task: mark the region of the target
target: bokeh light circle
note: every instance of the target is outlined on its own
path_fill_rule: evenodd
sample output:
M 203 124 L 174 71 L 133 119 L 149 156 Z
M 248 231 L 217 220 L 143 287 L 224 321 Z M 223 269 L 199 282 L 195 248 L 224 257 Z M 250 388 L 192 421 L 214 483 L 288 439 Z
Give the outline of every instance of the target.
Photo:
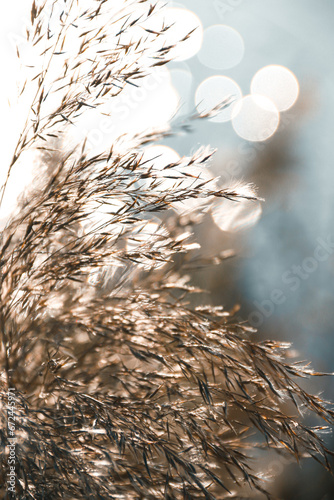
M 158 180 L 155 189 L 160 192 L 172 190 L 178 181 L 177 180 L 181 175 L 177 167 L 167 168 L 171 165 L 179 163 L 181 158 L 175 150 L 167 146 L 161 145 L 155 145 L 144 148 L 141 163 L 147 170 L 152 172 L 152 177 Z M 150 186 L 150 181 L 143 179 L 138 184 L 146 187 Z
M 247 95 L 237 102 L 232 111 L 232 124 L 235 131 L 240 137 L 248 141 L 255 142 L 265 141 L 275 133 L 278 127 L 280 118 L 279 112 L 273 102 L 266 97 L 259 95 Z
M 146 167 L 148 170 L 153 168 L 154 171 L 158 171 L 163 173 L 163 170 L 167 165 L 176 163 L 180 161 L 180 156 L 175 150 L 170 147 L 162 145 L 155 145 L 144 148 L 141 164 L 145 163 Z
M 205 190 L 209 188 L 214 189 L 215 187 L 215 180 L 207 168 L 194 165 L 186 167 L 182 167 L 182 164 L 179 168 L 179 170 L 181 177 L 180 182 L 181 180 L 180 186 L 185 190 L 190 191 L 199 187 L 200 185 L 202 190 Z M 201 198 L 197 197 L 198 198 L 188 198 L 182 201 L 172 203 L 173 208 L 180 214 L 188 214 L 199 210 L 204 213 L 210 204 L 210 198 L 205 197 Z
M 231 104 L 217 113 L 219 114 L 209 119 L 214 122 L 225 122 L 230 120 L 234 106 L 241 99 L 242 95 L 241 89 L 234 80 L 228 77 L 216 75 L 208 78 L 201 83 L 197 89 L 195 96 L 195 103 L 197 108 L 200 113 L 210 111 L 228 98 L 233 98 L 233 103 Z
M 244 55 L 245 48 L 243 39 L 237 30 L 231 27 L 224 25 L 215 25 L 208 28 L 204 31 L 202 47 L 198 54 L 198 57 L 201 63 L 207 67 L 218 70 L 225 70 L 234 67 L 240 63 Z
M 262 212 L 262 207 L 260 201 L 244 199 L 240 198 L 238 201 L 232 200 L 224 199 L 216 203 L 212 211 L 212 217 L 214 222 L 222 231 L 231 232 L 236 232 L 250 227 L 257 223 L 261 216 Z
M 157 180 L 157 184 L 154 188 L 155 192 L 172 193 L 178 191 L 189 191 L 197 189 L 200 185 L 203 192 L 206 188 L 203 185 L 208 184 L 207 189 L 215 189 L 215 181 L 207 168 L 197 165 L 188 165 L 190 158 L 185 157 L 181 158 L 176 151 L 167 146 L 161 145 L 154 145 L 144 149 L 141 164 L 151 172 L 151 176 Z M 199 210 L 204 210 L 209 204 L 209 199 L 206 197 L 195 197 L 193 198 L 187 198 L 181 201 L 176 201 L 171 203 L 171 207 L 180 214 L 184 214 Z M 142 180 L 137 183 L 147 188 L 151 185 L 148 181 Z
M 202 46 L 203 36 L 203 27 L 201 21 L 197 15 L 189 9 L 174 7 L 163 9 L 163 18 L 164 26 L 170 26 L 170 28 L 165 32 L 166 44 L 174 45 L 169 54 L 172 59 L 176 61 L 183 61 L 189 59 L 197 54 Z M 188 38 L 184 39 L 188 33 L 192 32 Z
M 254 94 L 262 95 L 269 98 L 276 106 L 279 111 L 284 111 L 292 107 L 299 95 L 299 84 L 297 79 L 293 73 L 286 67 L 277 65 L 269 65 L 261 69 L 256 73 L 251 82 L 251 93 Z

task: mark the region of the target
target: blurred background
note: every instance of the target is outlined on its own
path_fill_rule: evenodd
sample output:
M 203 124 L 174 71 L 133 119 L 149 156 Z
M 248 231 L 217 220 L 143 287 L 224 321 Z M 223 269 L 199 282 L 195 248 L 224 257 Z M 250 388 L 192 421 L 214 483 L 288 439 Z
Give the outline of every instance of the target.
M 212 250 L 231 247 L 237 251 L 237 257 L 222 264 L 219 270 L 203 271 L 196 276 L 197 283 L 211 291 L 212 302 L 232 307 L 236 303 L 240 304 L 238 315 L 258 329 L 260 338 L 271 338 L 293 342 L 299 358 L 311 360 L 313 368 L 329 372 L 334 371 L 333 307 L 334 303 L 334 259 L 331 250 L 320 252 L 319 245 L 334 239 L 334 172 L 332 143 L 334 103 L 334 33 L 332 28 L 334 19 L 334 3 L 329 1 L 295 0 L 208 1 L 192 0 L 182 4 L 197 14 L 203 24 L 204 34 L 202 48 L 196 57 L 172 66 L 177 70 L 187 72 L 189 82 L 188 101 L 190 107 L 206 81 L 207 88 L 201 94 L 218 92 L 213 82 L 218 76 L 231 78 L 239 87 L 243 96 L 256 93 L 270 97 L 280 112 L 280 122 L 276 128 L 274 118 L 263 117 L 255 108 L 244 106 L 232 121 L 199 123 L 192 135 L 171 141 L 170 145 L 183 154 L 202 143 L 209 144 L 218 150 L 211 168 L 225 183 L 234 178 L 241 178 L 256 185 L 260 196 L 264 198 L 261 218 L 253 207 L 253 218 L 244 216 L 246 228 L 237 231 L 219 232 L 209 217 L 200 236 Z M 297 465 L 289 465 L 273 457 L 272 469 L 278 475 L 274 490 L 282 499 L 327 500 L 334 498 L 334 480 L 311 461 L 305 460 L 302 471 Z M 333 380 L 329 377 L 311 382 L 313 390 L 333 400 L 334 392 Z M 291 71 L 298 83 L 298 97 L 292 76 Z M 258 141 L 262 134 L 270 136 L 264 141 Z M 261 68 L 278 65 L 267 72 Z M 333 438 L 329 438 L 329 445 L 333 450 Z M 257 224 L 251 227 L 258 217 Z
M 210 119 L 193 122 L 191 133 L 178 135 L 166 140 L 147 153 L 151 158 L 157 154 L 169 161 L 191 154 L 204 144 L 218 150 L 208 169 L 208 176 L 219 176 L 220 185 L 225 186 L 240 180 L 256 185 L 263 203 L 221 202 L 205 216 L 196 232 L 204 254 L 213 255 L 230 248 L 235 250 L 236 256 L 213 268 L 193 272 L 193 281 L 210 292 L 207 300 L 230 309 L 239 304 L 237 316 L 258 330 L 257 336 L 292 342 L 299 359 L 309 359 L 316 370 L 328 372 L 334 371 L 334 167 L 333 163 L 334 67 L 334 3 L 330 0 L 186 0 L 181 3 L 167 1 L 167 12 L 163 16 L 167 23 L 177 21 L 168 35 L 173 43 L 195 27 L 193 35 L 175 49 L 175 60 L 146 79 L 140 89 L 128 88 L 120 98 L 111 104 L 112 118 L 108 123 L 93 114 L 74 131 L 69 143 L 88 135 L 88 144 L 92 150 L 106 147 L 118 133 L 143 131 L 148 127 L 162 127 L 169 120 L 178 125 L 195 111 L 208 111 L 228 97 L 233 95 L 233 104 Z M 8 14 L 1 19 L 2 76 L 1 93 L 3 167 L 0 174 L 5 177 L 5 165 L 13 149 L 23 114 L 16 94 L 23 75 L 16 57 L 16 45 L 24 53 L 25 24 L 29 22 L 30 1 L 22 0 L 8 4 Z M 273 455 L 265 464 L 277 477 L 272 490 L 284 500 L 329 500 L 334 498 L 334 480 L 311 460 L 305 460 L 302 469 Z M 4 222 L 14 205 L 16 198 L 34 176 L 34 160 L 30 158 L 12 178 L 5 205 L 0 218 Z M 331 377 L 307 382 L 307 388 L 334 400 L 334 386 Z M 333 449 L 334 439 L 328 435 L 329 446 Z

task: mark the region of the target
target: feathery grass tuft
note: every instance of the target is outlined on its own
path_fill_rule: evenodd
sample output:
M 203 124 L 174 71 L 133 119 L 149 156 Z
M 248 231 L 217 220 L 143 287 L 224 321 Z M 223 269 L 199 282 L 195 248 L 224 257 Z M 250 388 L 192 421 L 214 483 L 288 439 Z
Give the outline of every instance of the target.
M 192 256 L 197 246 L 192 234 L 193 218 L 179 216 L 175 204 L 195 200 L 195 213 L 203 214 L 217 198 L 257 199 L 252 190 L 239 186 L 224 189 L 196 173 L 209 161 L 212 152 L 204 148 L 192 156 L 158 169 L 143 159 L 143 146 L 169 135 L 173 130 L 151 131 L 132 138 L 131 145 L 121 137 L 106 150 L 92 155 L 83 142 L 69 150 L 63 147 L 67 133 L 85 112 L 102 107 L 129 85 L 137 85 L 154 67 L 168 63 L 173 47 L 166 43 L 167 25 L 153 30 L 149 21 L 162 6 L 145 1 L 33 1 L 28 39 L 42 64 L 32 81 L 23 87 L 36 86 L 31 109 L 17 145 L 2 192 L 2 197 L 14 166 L 28 149 L 40 150 L 39 179 L 21 199 L 19 208 L 8 220 L 2 232 L 0 251 L 1 281 L 0 329 L 1 333 L 1 429 L 2 465 L 0 473 L 3 498 L 6 494 L 8 429 L 6 404 L 8 386 L 16 389 L 16 449 L 17 499 L 197 499 L 250 498 L 256 490 L 266 494 L 266 484 L 252 457 L 253 449 L 271 448 L 299 459 L 310 455 L 328 467 L 331 454 L 320 437 L 327 427 L 310 428 L 303 424 L 303 414 L 308 409 L 332 426 L 334 414 L 329 404 L 303 390 L 296 380 L 319 374 L 289 359 L 289 346 L 275 341 L 257 342 L 250 327 L 235 322 L 233 313 L 206 304 L 192 309 L 188 299 L 195 291 L 184 274 L 192 267 L 210 263 Z M 231 255 L 227 253 L 213 259 L 214 264 Z M 182 123 L 180 129 L 185 130 L 190 124 Z

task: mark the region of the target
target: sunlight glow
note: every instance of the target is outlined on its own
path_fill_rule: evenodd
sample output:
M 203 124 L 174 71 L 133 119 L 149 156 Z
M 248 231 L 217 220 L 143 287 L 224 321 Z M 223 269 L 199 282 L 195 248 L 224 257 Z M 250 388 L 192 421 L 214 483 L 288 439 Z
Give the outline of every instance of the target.
M 109 148 L 112 140 L 117 138 L 124 134 L 130 137 L 137 133 L 141 133 L 148 129 L 164 127 L 177 111 L 179 104 L 180 98 L 172 83 L 170 73 L 166 67 L 154 69 L 152 74 L 138 81 L 138 87 L 128 84 L 119 95 L 112 98 L 108 104 L 100 107 L 100 111 L 94 110 L 85 113 L 82 118 L 78 118 L 76 126 L 70 129 L 72 142 L 78 142 L 87 136 L 87 150 L 98 150 Z
M 193 80 L 192 72 L 188 69 L 179 68 L 175 68 L 170 70 L 171 77 L 173 86 L 177 92 L 180 97 L 179 107 L 180 105 L 179 114 L 183 115 L 191 112 L 192 110 L 190 95 L 191 97 L 191 91 Z
M 15 209 L 22 193 L 29 195 L 29 193 L 25 193 L 26 190 L 34 181 L 36 173 L 35 171 L 36 159 L 38 155 L 35 150 L 28 150 L 23 153 L 21 158 L 14 166 L 8 181 L 1 207 L 1 216 L 0 227 L 2 226 L 2 222 L 5 222 L 5 218 L 9 216 Z M 1 170 L 0 181 L 0 186 L 2 186 L 5 181 L 7 172 L 5 169 Z

